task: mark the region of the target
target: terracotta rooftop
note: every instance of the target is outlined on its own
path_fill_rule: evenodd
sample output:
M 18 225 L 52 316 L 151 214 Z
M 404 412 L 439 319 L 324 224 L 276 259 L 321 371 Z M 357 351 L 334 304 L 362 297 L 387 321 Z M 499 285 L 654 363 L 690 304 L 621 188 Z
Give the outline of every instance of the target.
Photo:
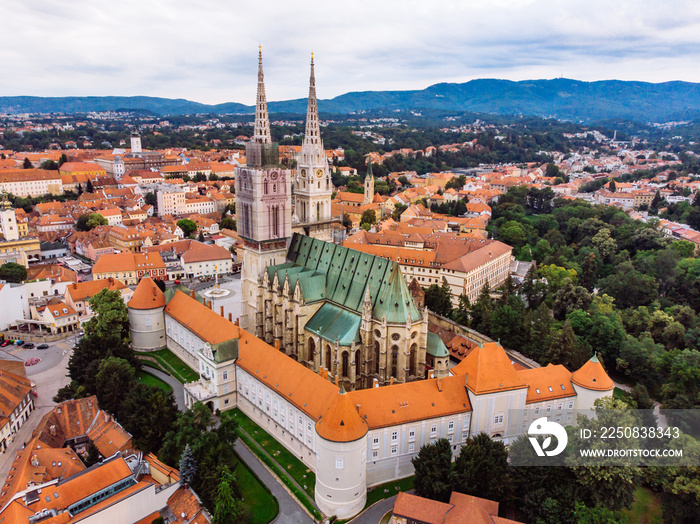
M 360 439 L 366 435 L 368 428 L 367 423 L 360 416 L 357 409 L 349 395 L 342 389 L 335 396 L 327 411 L 316 424 L 316 429 L 318 433 L 323 439 L 335 442 L 351 442 Z
M 151 277 L 147 276 L 141 279 L 137 286 L 131 299 L 128 303 L 128 307 L 132 309 L 144 310 L 165 307 L 166 303 L 164 294 L 161 290 L 155 283 Z
M 517 373 L 506 353 L 498 343 L 492 342 L 475 348 L 458 364 L 450 370 L 456 375 L 466 376 L 466 385 L 474 394 L 481 394 L 498 391 L 526 388 L 526 384 Z
M 575 384 L 588 389 L 599 391 L 605 391 L 614 389 L 614 383 L 607 374 L 595 354 L 591 359 L 584 364 L 581 368 L 573 373 L 571 380 Z

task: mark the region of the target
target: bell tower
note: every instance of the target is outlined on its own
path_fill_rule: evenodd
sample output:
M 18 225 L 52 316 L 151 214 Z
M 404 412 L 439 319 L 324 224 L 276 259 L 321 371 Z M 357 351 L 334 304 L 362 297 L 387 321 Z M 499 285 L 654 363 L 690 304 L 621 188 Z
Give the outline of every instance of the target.
M 322 138 L 321 140 L 316 92 L 313 53 L 311 59 L 309 93 L 305 134 L 301 152 L 297 159 L 297 173 L 295 181 L 295 230 L 321 240 L 330 241 L 332 236 L 331 229 L 331 197 L 333 189 L 328 162 L 326 158 Z
M 236 189 L 236 208 L 238 232 L 244 244 L 244 255 L 242 273 L 242 305 L 240 325 L 257 336 L 262 336 L 264 305 L 260 288 L 262 274 L 268 266 L 284 263 L 286 259 L 287 242 L 292 233 L 291 222 L 291 189 L 292 171 L 282 168 L 279 163 L 278 143 L 272 143 L 265 91 L 261 49 L 260 48 L 254 132 L 252 139 L 246 144 L 246 167 L 236 169 L 235 183 Z

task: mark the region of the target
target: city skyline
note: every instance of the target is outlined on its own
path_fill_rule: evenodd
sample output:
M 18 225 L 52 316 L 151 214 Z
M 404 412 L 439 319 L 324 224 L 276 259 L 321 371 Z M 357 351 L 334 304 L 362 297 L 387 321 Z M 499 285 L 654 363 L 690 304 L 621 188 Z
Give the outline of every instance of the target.
M 417 2 L 360 3 L 338 7 L 314 1 L 301 7 L 274 1 L 248 10 L 220 9 L 212 2 L 196 6 L 182 1 L 139 3 L 129 0 L 116 7 L 95 6 L 81 0 L 64 4 L 41 1 L 26 3 L 13 1 L 0 6 L 7 41 L 16 43 L 0 50 L 0 59 L 9 73 L 0 78 L 0 96 L 128 96 L 141 95 L 188 99 L 204 103 L 238 102 L 250 105 L 254 102 L 250 87 L 256 67 L 258 44 L 263 46 L 269 101 L 306 98 L 310 52 L 315 52 L 320 100 L 353 91 L 421 89 L 438 82 L 465 82 L 477 78 L 530 79 L 564 77 L 587 81 L 613 79 L 659 82 L 677 80 L 700 82 L 700 70 L 695 66 L 700 56 L 700 6 L 690 2 L 678 2 L 673 11 L 650 2 L 570 2 L 564 6 L 552 1 L 502 0 L 486 5 L 475 2 L 446 2 L 437 7 Z

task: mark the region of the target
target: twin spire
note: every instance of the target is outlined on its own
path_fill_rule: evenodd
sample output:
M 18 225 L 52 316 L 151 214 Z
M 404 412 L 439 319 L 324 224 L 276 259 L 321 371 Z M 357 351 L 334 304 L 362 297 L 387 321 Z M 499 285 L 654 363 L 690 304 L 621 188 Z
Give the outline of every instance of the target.
M 258 79 L 254 131 L 253 141 L 260 143 L 271 143 L 270 125 L 265 91 L 261 45 L 259 48 L 259 58 Z M 323 149 L 320 133 L 316 92 L 313 53 L 311 55 L 311 65 L 308 104 L 305 135 L 303 145 Z

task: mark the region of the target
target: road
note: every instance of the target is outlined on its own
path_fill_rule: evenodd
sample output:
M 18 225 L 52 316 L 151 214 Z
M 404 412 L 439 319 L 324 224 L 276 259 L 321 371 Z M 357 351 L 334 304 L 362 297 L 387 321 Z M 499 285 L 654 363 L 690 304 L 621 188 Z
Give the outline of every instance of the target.
M 186 411 L 187 409 L 184 398 L 184 389 L 183 384 L 169 374 L 160 371 L 153 368 L 144 366 L 143 371 L 153 375 L 167 383 L 173 388 L 173 392 L 179 411 Z
M 38 356 L 43 360 L 38 365 L 26 367 L 27 375 L 36 385 L 38 397 L 35 397 L 35 409 L 30 415 L 28 419 L 20 429 L 4 454 L 0 455 L 0 479 L 5 479 L 17 451 L 21 450 L 24 443 L 30 439 L 32 433 L 44 415 L 50 411 L 55 405 L 52 398 L 61 387 L 67 385 L 70 381 L 67 375 L 67 365 L 71 352 L 69 342 L 64 341 L 52 344 L 48 350 L 25 350 L 21 348 L 15 348 L 11 351 L 17 356 L 26 360 L 33 356 Z

